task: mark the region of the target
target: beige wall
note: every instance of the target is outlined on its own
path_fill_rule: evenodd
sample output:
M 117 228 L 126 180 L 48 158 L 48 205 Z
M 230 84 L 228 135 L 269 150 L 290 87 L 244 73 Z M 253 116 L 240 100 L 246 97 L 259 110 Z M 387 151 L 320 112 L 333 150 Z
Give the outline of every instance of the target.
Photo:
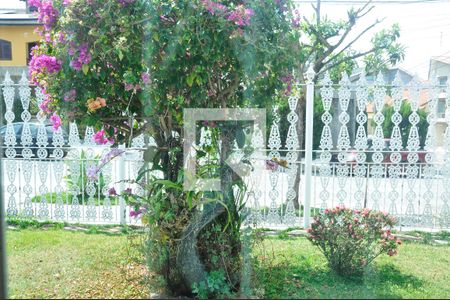
M 0 60 L 0 66 L 27 66 L 27 58 L 28 54 L 27 43 L 32 42 L 37 42 L 40 38 L 38 34 L 34 33 L 36 26 L 34 25 L 26 25 L 24 26 L 0 26 L 0 39 L 6 40 L 11 42 L 12 52 L 12 60 Z

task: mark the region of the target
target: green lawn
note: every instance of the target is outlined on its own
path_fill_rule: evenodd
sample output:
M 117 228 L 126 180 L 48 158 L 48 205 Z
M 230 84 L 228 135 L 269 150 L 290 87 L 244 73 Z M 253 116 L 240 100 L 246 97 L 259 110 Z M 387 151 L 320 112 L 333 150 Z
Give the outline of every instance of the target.
M 151 292 L 157 292 L 155 283 L 146 283 L 147 274 L 135 247 L 130 247 L 132 243 L 138 245 L 140 240 L 124 234 L 109 235 L 95 230 L 84 232 L 74 232 L 46 227 L 37 229 L 8 230 L 7 241 L 9 272 L 9 294 L 11 298 L 146 298 Z M 253 250 L 258 262 L 253 272 L 259 296 L 267 298 L 450 298 L 450 247 L 406 242 L 400 247 L 399 255 L 392 258 L 385 256 L 379 258 L 374 266 L 364 278 L 342 279 L 329 270 L 321 253 L 304 238 L 281 239 L 277 238 L 267 238 Z
M 9 298 L 143 298 L 149 295 L 147 285 L 143 283 L 145 270 L 141 265 L 135 262 L 135 251 L 129 247 L 131 240 L 124 235 L 91 234 L 83 232 L 72 232 L 60 229 L 24 229 L 24 230 L 7 231 L 9 290 Z
M 334 274 L 327 266 L 323 255 L 304 238 L 299 238 L 284 240 L 276 238 L 271 238 L 265 240 L 255 252 L 259 262 L 259 267 L 255 269 L 256 277 L 260 279 L 259 285 L 264 289 L 264 297 L 269 298 L 446 298 L 450 298 L 450 249 L 449 245 L 435 246 L 409 242 L 401 244 L 398 256 L 391 257 L 384 255 L 376 260 L 375 266 L 362 278 L 344 279 Z

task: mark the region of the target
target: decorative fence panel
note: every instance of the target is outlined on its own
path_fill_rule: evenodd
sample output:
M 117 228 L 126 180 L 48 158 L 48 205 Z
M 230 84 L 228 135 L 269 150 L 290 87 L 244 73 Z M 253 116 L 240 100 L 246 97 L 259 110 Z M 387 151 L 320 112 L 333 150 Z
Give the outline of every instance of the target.
M 267 145 L 263 145 L 262 132 L 254 132 L 250 143 L 255 150 L 248 159 L 253 162 L 253 171 L 245 178 L 248 188 L 246 195 L 247 211 L 246 223 L 266 227 L 287 227 L 308 225 L 311 217 L 339 204 L 356 209 L 368 208 L 385 211 L 398 217 L 400 228 L 448 229 L 450 225 L 450 100 L 449 87 L 414 81 L 403 83 L 398 75 L 393 82 L 385 82 L 382 74 L 370 82 L 363 73 L 357 81 L 351 81 L 345 74 L 337 85 L 326 73 L 318 84 L 309 83 L 299 88 L 306 92 L 307 114 L 306 150 L 300 148 L 297 107 L 302 100 L 299 93 L 288 97 L 288 114 L 282 114 L 276 106 L 268 133 Z M 25 74 L 17 85 L 7 75 L 1 85 L 6 125 L 0 129 L 4 150 L 2 177 L 2 187 L 8 215 L 22 217 L 73 222 L 105 223 L 134 222 L 129 217 L 129 209 L 120 197 L 111 197 L 108 192 L 112 186 L 118 191 L 124 188 L 123 180 L 135 178 L 143 162 L 141 149 L 151 142 L 142 136 L 135 139 L 131 148 L 103 168 L 98 179 L 92 180 L 86 175 L 90 165 L 97 164 L 108 148 L 95 145 L 92 140 L 93 128 L 87 127 L 81 137 L 77 123 L 70 124 L 67 138 L 61 129 L 49 136 L 45 116 L 35 108 L 45 99 L 39 89 L 30 86 Z M 320 116 L 315 116 L 316 124 L 312 124 L 312 108 L 314 97 L 322 103 L 323 111 Z M 319 149 L 311 149 L 312 130 L 321 130 Z M 208 129 L 202 128 L 199 143 L 208 143 Z M 16 122 L 21 122 L 22 130 L 16 133 Z M 236 148 L 236 153 L 244 157 L 243 149 Z M 134 184 L 134 189 L 139 193 L 145 193 Z M 287 129 L 285 134 L 281 130 L 283 122 Z M 406 102 L 411 110 L 404 112 Z
M 88 171 L 91 166 L 98 165 L 101 159 L 110 151 L 110 147 L 96 145 L 93 140 L 94 131 L 93 127 L 86 127 L 84 135 L 80 135 L 79 129 L 76 123 L 70 123 L 68 135 L 60 128 L 54 132 L 50 129 L 45 116 L 38 106 L 45 99 L 39 88 L 30 86 L 25 73 L 19 83 L 15 84 L 7 73 L 1 87 L 6 110 L 4 114 L 6 123 L 0 130 L 3 151 L 2 164 L 2 185 L 7 217 L 31 218 L 80 223 L 135 223 L 139 221 L 129 217 L 129 209 L 121 198 L 110 194 L 109 190 L 113 187 L 119 192 L 124 189 L 126 181 L 136 179 L 138 171 L 143 164 L 143 150 L 147 142 L 142 135 L 134 139 L 131 148 L 127 149 L 124 154 L 114 159 L 103 167 L 96 178 L 89 177 Z M 12 110 L 17 110 L 18 101 L 23 112 L 17 117 Z M 134 192 L 140 193 L 139 186 L 133 184 Z M 30 107 L 37 111 L 35 118 L 30 112 Z
M 286 116 L 278 116 L 275 108 L 275 117 L 271 125 L 264 165 L 248 176 L 247 180 L 251 189 L 248 196 L 247 205 L 250 216 L 247 221 L 261 227 L 286 227 L 308 225 L 311 219 L 303 211 L 308 211 L 312 216 L 339 205 L 356 209 L 366 208 L 384 211 L 396 216 L 400 228 L 448 229 L 450 225 L 449 201 L 450 197 L 450 95 L 447 86 L 438 86 L 436 82 L 424 83 L 413 80 L 408 83 L 402 82 L 398 73 L 393 82 L 386 82 L 380 73 L 373 82 L 369 82 L 363 73 L 358 81 L 352 82 L 345 73 L 338 84 L 333 83 L 327 72 L 318 85 L 301 86 L 305 89 L 316 89 L 316 98 L 320 99 L 324 111 L 320 116 L 321 124 L 314 124 L 314 130 L 321 130 L 319 149 L 299 150 L 295 124 L 298 120 L 295 109 L 300 97 L 296 94 L 288 98 L 290 111 Z M 287 134 L 284 138 L 280 136 L 280 121 L 285 117 L 290 125 Z M 297 160 L 298 152 L 312 155 L 311 172 L 305 171 L 308 167 L 308 159 Z M 297 191 L 292 187 L 297 175 L 301 179 Z M 286 167 L 277 164 L 280 160 L 285 160 Z M 312 139 L 312 132 L 306 131 L 306 137 Z M 405 103 L 411 108 L 409 112 L 403 109 Z M 298 209 L 293 204 L 298 195 Z M 307 105 L 313 104 L 313 99 L 307 99 Z M 309 96 L 315 95 L 310 91 Z M 311 184 L 305 185 L 308 180 Z

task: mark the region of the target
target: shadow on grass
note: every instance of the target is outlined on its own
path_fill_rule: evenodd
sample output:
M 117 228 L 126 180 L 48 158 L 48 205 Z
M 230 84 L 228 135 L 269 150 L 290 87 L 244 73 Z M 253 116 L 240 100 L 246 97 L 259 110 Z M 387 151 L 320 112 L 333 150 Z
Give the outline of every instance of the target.
M 40 221 L 33 219 L 11 218 L 7 218 L 6 223 L 15 230 L 31 229 L 42 230 L 64 230 L 68 232 L 79 232 L 87 234 L 98 234 L 102 235 L 113 236 L 128 235 L 136 233 L 142 233 L 145 228 L 137 226 L 131 225 L 107 225 L 109 224 L 101 225 L 90 224 L 68 223 L 64 222 L 44 221 Z
M 265 298 L 402 298 L 415 292 L 423 287 L 423 281 L 412 275 L 406 274 L 393 264 L 384 264 L 379 266 L 375 265 L 362 276 L 358 277 L 342 277 L 338 275 L 327 266 L 325 261 L 314 255 L 307 257 L 303 256 L 292 259 L 292 257 L 286 258 L 276 264 L 264 263 L 255 268 L 256 286 L 265 290 Z

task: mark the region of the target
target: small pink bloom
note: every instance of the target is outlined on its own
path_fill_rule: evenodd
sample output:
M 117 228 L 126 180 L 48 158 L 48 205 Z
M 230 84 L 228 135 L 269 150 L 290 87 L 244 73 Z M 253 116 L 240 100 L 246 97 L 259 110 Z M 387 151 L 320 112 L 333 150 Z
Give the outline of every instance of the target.
M 61 119 L 56 113 L 52 113 L 54 114 L 50 117 L 50 122 L 51 122 L 53 126 L 53 130 L 56 131 L 61 127 Z
M 104 145 L 104 144 L 108 143 L 108 139 L 105 137 L 105 133 L 104 129 L 101 129 L 101 130 L 94 134 L 93 139 L 94 142 L 100 145 Z

